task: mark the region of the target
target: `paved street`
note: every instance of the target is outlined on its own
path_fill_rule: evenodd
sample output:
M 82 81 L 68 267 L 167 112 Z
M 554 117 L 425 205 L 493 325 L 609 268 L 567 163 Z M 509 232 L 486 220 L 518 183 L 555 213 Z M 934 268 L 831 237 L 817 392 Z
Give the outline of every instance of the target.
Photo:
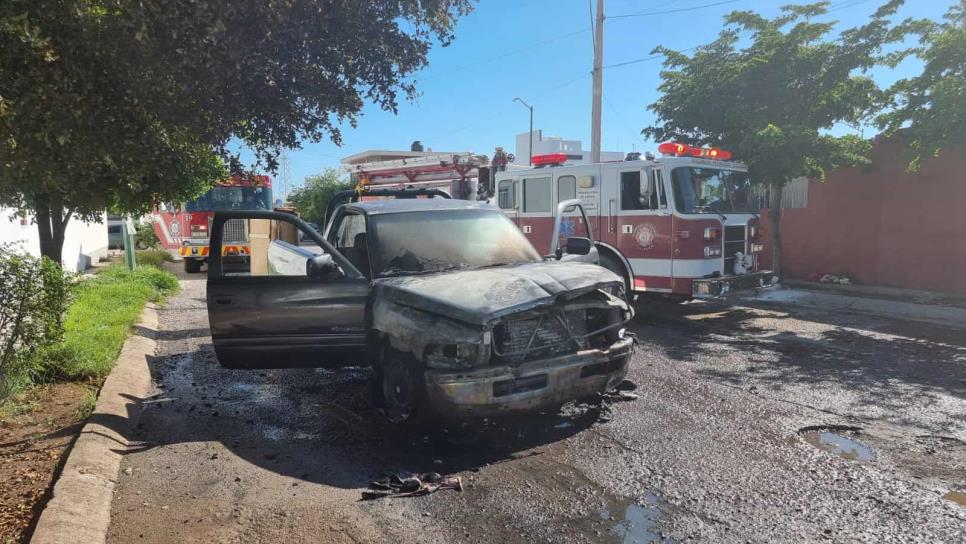
M 966 542 L 966 508 L 950 490 L 966 491 L 966 336 L 959 330 L 845 314 L 802 313 L 777 305 L 752 307 L 717 304 L 646 305 L 632 327 L 642 341 L 628 377 L 638 398 L 605 406 L 566 406 L 563 412 L 426 432 L 399 430 L 385 424 L 369 407 L 367 370 L 320 370 L 232 371 L 216 365 L 208 334 L 203 273 L 182 280 L 183 292 L 160 311 L 159 356 L 150 364 L 160 392 L 146 406 L 134 450 L 125 457 L 113 504 L 109 542 L 647 542 L 651 540 L 729 542 L 826 541 Z M 425 497 L 361 501 L 361 492 L 372 479 L 387 471 L 434 471 L 463 477 L 465 491 L 443 490 Z M 861 445 L 841 457 L 809 444 L 820 437 L 807 429 L 834 430 Z

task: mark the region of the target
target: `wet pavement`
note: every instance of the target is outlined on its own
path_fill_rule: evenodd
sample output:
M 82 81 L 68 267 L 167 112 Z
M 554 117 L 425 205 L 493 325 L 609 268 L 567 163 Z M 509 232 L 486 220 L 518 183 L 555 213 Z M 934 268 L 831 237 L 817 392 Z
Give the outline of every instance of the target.
M 370 373 L 365 369 L 225 370 L 216 364 L 208 335 L 203 274 L 183 280 L 183 292 L 160 311 L 159 352 L 150 366 L 160 389 L 141 417 L 136 446 L 126 455 L 115 493 L 109 542 L 587 542 L 966 541 L 966 334 L 959 330 L 852 314 L 827 315 L 778 306 L 646 303 L 632 328 L 644 342 L 631 364 L 628 392 L 598 405 L 567 405 L 560 413 L 527 415 L 436 429 L 399 429 L 384 423 L 368 402 Z M 435 472 L 462 477 L 463 492 L 445 489 L 423 497 L 361 500 L 368 483 L 388 472 Z

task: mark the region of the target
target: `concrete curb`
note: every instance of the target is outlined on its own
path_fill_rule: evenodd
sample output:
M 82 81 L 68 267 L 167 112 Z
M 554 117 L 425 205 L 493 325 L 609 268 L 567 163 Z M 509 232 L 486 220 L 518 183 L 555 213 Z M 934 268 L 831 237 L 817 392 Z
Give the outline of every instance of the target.
M 117 481 L 121 460 L 128 445 L 127 437 L 131 436 L 142 410 L 140 401 L 149 396 L 154 390 L 147 359 L 155 354 L 156 343 L 153 337 L 158 327 L 158 315 L 155 307 L 149 303 L 141 314 L 139 325 L 125 342 L 115 365 L 101 389 L 94 411 L 75 442 L 52 492 L 52 497 L 42 512 L 31 540 L 32 544 L 104 543 L 109 525 L 113 492 Z

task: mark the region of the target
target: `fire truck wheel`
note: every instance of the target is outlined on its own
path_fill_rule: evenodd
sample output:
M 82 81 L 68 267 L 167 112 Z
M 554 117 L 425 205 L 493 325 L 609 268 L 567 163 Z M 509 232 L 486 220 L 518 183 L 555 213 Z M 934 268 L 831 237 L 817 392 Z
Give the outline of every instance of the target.
M 599 257 L 599 264 L 622 278 L 623 278 L 625 286 L 625 299 L 629 300 L 633 300 L 633 294 L 631 290 L 630 282 L 626 271 L 622 263 L 609 253 L 601 253 Z
M 196 273 L 200 272 L 202 264 L 200 260 L 188 258 L 184 258 L 184 269 L 186 273 Z

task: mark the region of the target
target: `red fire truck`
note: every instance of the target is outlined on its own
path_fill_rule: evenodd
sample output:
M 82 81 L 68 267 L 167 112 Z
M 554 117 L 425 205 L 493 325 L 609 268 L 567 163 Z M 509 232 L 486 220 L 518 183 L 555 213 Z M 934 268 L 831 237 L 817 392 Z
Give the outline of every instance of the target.
M 152 215 L 155 231 L 164 248 L 177 251 L 184 261 L 184 270 L 189 273 L 200 272 L 203 263 L 207 262 L 209 250 L 209 231 L 214 212 L 225 210 L 272 210 L 271 178 L 259 175 L 243 177 L 237 175 L 222 183 L 218 184 L 200 197 L 180 205 L 160 204 Z M 239 262 L 245 262 L 250 258 L 251 248 L 245 220 L 232 220 L 225 224 L 223 255 Z
M 562 153 L 533 156 L 533 168 L 500 172 L 495 175 L 496 202 L 538 249 L 548 250 L 557 202 L 577 198 L 583 202 L 602 265 L 624 277 L 629 293 L 660 293 L 699 298 L 719 296 L 733 289 L 771 285 L 773 274 L 761 267 L 757 257 L 763 248 L 755 198 L 745 165 L 730 160 L 730 152 L 714 148 L 700 148 L 677 143 L 664 143 L 659 148 L 661 158 L 628 156 L 629 160 L 596 164 L 563 166 L 568 156 Z M 561 236 L 573 235 L 583 221 L 574 215 L 563 222 Z

